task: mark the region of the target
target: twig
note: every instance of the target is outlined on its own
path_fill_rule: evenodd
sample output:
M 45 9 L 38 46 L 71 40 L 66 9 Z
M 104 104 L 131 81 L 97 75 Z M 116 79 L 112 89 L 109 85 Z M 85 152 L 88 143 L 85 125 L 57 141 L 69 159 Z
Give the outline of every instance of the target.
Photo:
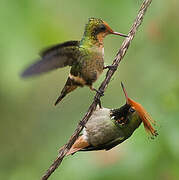
M 97 92 L 94 98 L 94 100 L 90 106 L 87 112 L 83 118 L 79 123 L 75 131 L 70 138 L 67 144 L 61 149 L 57 158 L 49 168 L 44 175 L 41 180 L 47 180 L 52 173 L 56 170 L 61 163 L 66 154 L 70 149 L 78 137 L 80 133 L 84 127 L 90 117 L 95 109 L 98 103 L 98 99 L 100 99 L 101 95 L 101 94 Z M 127 38 L 125 39 L 120 48 L 112 64 L 113 65 L 119 66 L 119 64 L 123 58 L 126 53 L 128 48 L 136 33 L 138 28 L 141 24 L 146 11 L 150 4 L 151 4 L 152 0 L 144 0 L 136 18 L 131 28 Z M 117 69 L 111 69 L 107 71 L 105 80 L 103 81 L 98 90 L 102 92 L 104 92 L 112 77 L 116 70 Z

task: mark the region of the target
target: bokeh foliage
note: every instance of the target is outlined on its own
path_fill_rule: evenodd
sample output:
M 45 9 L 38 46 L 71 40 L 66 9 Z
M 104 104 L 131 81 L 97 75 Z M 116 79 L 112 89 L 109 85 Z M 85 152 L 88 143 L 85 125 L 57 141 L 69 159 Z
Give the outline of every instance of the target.
M 67 140 L 86 111 L 93 98 L 93 93 L 87 88 L 79 89 L 65 98 L 62 103 L 55 108 L 53 104 L 64 84 L 70 68 L 61 69 L 39 77 L 26 80 L 21 79 L 19 75 L 26 66 L 38 58 L 38 52 L 45 47 L 68 40 L 80 39 L 83 33 L 84 25 L 89 17 L 100 17 L 110 24 L 113 29 L 124 33 L 128 32 L 142 1 L 138 0 L 129 1 L 119 0 L 93 0 L 89 1 L 79 0 L 50 0 L 29 1 L 25 0 L 1 0 L 0 7 L 0 79 L 0 115 L 1 119 L 0 132 L 0 179 L 15 180 L 22 179 L 26 180 L 39 179 L 55 158 L 58 150 Z M 179 65 L 179 40 L 178 36 L 179 26 L 178 20 L 179 16 L 178 8 L 179 4 L 178 0 L 160 1 L 154 0 L 137 35 L 102 99 L 103 106 L 111 108 L 118 107 L 125 103 L 124 97 L 121 90 L 120 81 L 124 82 L 130 97 L 141 103 L 152 115 L 159 125 L 159 136 L 154 140 L 148 140 L 143 127 L 139 128 L 129 140 L 108 152 L 92 152 L 78 153 L 65 159 L 62 165 L 53 175 L 50 179 L 73 179 L 98 180 L 131 179 L 175 180 L 179 179 L 179 119 L 179 73 L 178 69 Z M 121 44 L 122 38 L 112 36 L 105 38 L 105 64 L 110 64 Z M 94 86 L 98 87 L 104 78 L 105 72 Z

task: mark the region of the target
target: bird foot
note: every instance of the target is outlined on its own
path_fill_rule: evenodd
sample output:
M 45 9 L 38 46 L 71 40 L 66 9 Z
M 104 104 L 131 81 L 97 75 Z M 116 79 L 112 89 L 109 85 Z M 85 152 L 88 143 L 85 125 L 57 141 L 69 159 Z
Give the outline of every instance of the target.
M 79 123 L 81 126 L 86 128 L 86 123 L 85 123 L 82 121 L 79 122 Z
M 94 88 L 91 86 L 88 87 L 93 91 L 94 91 L 100 95 L 100 96 L 104 96 L 104 91 L 100 90 L 98 90 Z
M 104 66 L 104 69 L 117 70 L 117 67 L 119 66 L 115 65 L 107 65 L 109 66 Z
M 95 89 L 94 87 L 93 90 L 101 96 L 104 96 L 104 91 Z
M 102 90 L 98 90 L 94 88 L 91 86 L 88 87 L 93 91 L 94 91 L 100 95 L 96 96 L 94 97 L 96 98 L 94 98 L 97 103 L 98 104 L 100 108 L 102 108 L 101 103 L 100 97 L 104 96 L 104 91 Z
M 104 91 L 99 90 L 95 89 L 95 91 L 101 96 L 96 97 L 95 95 L 95 99 L 100 108 L 102 108 L 100 97 L 104 96 Z
M 98 104 L 101 109 L 102 107 L 100 97 L 98 97 L 94 96 L 96 97 L 94 98 L 97 103 L 97 106 Z

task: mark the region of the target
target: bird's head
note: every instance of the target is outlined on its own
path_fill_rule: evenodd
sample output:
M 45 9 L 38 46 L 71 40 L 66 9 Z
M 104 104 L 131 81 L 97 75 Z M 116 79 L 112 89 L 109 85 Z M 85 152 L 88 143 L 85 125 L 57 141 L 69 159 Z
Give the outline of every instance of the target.
M 84 36 L 94 40 L 103 41 L 104 37 L 109 34 L 120 35 L 118 36 L 128 37 L 128 36 L 121 33 L 120 33 L 113 31 L 107 23 L 101 19 L 97 18 L 89 18 L 88 22 L 85 27 L 85 29 Z
M 128 106 L 128 116 L 134 118 L 135 118 L 139 117 L 143 123 L 145 128 L 146 132 L 153 137 L 158 135 L 157 131 L 153 128 L 152 124 L 155 125 L 157 124 L 155 122 L 148 113 L 143 107 L 142 105 L 136 102 L 130 98 L 128 96 L 125 88 L 124 87 L 123 83 L 121 81 L 121 84 L 123 91 L 125 95 L 126 101 L 126 105 L 124 106 Z

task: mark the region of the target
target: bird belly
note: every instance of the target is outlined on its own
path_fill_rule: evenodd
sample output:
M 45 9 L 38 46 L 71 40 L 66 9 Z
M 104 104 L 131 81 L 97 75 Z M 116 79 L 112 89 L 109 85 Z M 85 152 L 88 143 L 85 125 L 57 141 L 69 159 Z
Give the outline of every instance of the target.
M 70 78 L 74 80 L 77 84 L 77 85 L 81 86 L 85 85 L 90 86 L 95 82 L 103 71 L 104 66 L 104 62 L 103 55 L 102 53 L 95 50 L 88 50 L 82 53 L 84 54 L 78 58 L 78 62 L 74 65 L 72 67 L 70 73 Z
M 110 118 L 109 112 L 110 110 L 106 108 L 101 108 L 103 109 L 96 110 L 91 117 L 87 123 L 83 134 L 85 138 L 91 145 L 96 147 L 107 143 L 123 135 L 122 131 L 119 131 L 118 127 L 116 126 Z
M 104 63 L 104 61 L 102 57 L 94 57 L 96 58 L 92 58 L 87 60 L 83 62 L 81 75 L 86 81 L 86 85 L 91 85 L 96 81 L 103 71 Z

